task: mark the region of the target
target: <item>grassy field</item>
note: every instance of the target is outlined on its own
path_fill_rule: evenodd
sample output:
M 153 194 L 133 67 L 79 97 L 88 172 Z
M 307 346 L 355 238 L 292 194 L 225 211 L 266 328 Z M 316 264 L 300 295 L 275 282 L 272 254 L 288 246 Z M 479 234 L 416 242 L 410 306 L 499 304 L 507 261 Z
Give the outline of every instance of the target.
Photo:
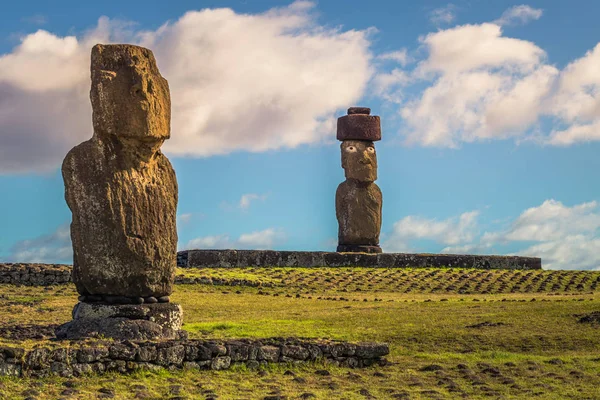
M 289 336 L 387 342 L 391 346 L 390 365 L 354 370 L 316 364 L 300 366 L 280 365 L 257 371 L 237 367 L 228 371 L 179 371 L 141 372 L 126 376 L 111 374 L 68 379 L 64 378 L 30 379 L 0 378 L 0 399 L 94 399 L 98 398 L 193 399 L 310 399 L 441 399 L 450 398 L 483 399 L 600 399 L 600 320 L 588 322 L 585 316 L 600 310 L 600 296 L 596 291 L 600 276 L 599 272 L 535 271 L 493 271 L 446 269 L 361 269 L 237 268 L 179 270 L 180 281 L 196 283 L 178 285 L 172 299 L 184 306 L 185 328 L 192 338 L 227 338 Z M 0 285 L 0 344 L 33 345 L 44 341 L 45 327 L 68 321 L 77 296 L 71 285 L 47 288 Z M 18 342 L 11 334 L 22 331 L 39 332 L 39 337 Z

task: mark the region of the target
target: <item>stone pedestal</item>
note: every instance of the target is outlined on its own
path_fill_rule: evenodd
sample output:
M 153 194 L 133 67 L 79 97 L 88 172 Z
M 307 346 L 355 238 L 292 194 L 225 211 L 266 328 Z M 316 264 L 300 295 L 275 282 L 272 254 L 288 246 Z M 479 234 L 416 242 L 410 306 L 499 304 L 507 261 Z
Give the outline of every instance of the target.
M 73 308 L 73 320 L 57 328 L 56 335 L 58 339 L 81 339 L 93 337 L 100 337 L 118 340 L 145 340 L 182 339 L 186 337 L 186 332 L 180 330 L 183 319 L 183 311 L 180 305 L 172 303 L 114 305 L 80 302 Z

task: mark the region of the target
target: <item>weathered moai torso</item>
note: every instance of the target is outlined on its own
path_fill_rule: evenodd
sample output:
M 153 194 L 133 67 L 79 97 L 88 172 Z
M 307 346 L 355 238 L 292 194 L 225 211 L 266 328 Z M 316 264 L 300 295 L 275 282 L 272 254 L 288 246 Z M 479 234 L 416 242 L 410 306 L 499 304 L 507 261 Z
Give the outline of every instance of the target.
M 176 214 L 178 191 L 175 173 L 169 161 L 160 151 L 161 144 L 170 137 L 170 100 L 168 84 L 159 72 L 151 50 L 131 45 L 97 45 L 93 47 L 91 67 L 92 85 L 90 95 L 92 104 L 94 133 L 91 139 L 73 148 L 67 155 L 62 166 L 66 201 L 72 212 L 71 235 L 74 250 L 73 279 L 80 295 L 108 295 L 133 297 L 164 296 L 171 294 L 175 274 L 177 245 Z
M 341 149 L 342 167 L 345 171 L 346 180 L 339 185 L 336 192 L 336 212 L 339 228 L 338 235 L 339 243 L 337 251 L 344 252 L 381 252 L 379 245 L 379 238 L 381 227 L 382 195 L 381 190 L 374 182 L 377 178 L 377 160 L 373 140 L 380 140 L 379 116 L 369 116 L 370 110 L 366 108 L 349 108 L 348 115 L 338 119 L 338 139 L 342 140 Z

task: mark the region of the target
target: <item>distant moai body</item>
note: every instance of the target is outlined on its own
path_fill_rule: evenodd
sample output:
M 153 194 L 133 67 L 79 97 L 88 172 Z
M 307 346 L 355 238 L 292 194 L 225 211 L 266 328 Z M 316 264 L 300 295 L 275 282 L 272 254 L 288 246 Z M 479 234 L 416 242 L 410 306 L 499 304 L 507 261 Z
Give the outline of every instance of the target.
M 135 297 L 166 296 L 172 292 L 176 265 L 177 238 L 176 225 L 176 211 L 178 191 L 175 173 L 168 159 L 160 151 L 161 144 L 170 137 L 170 95 L 167 81 L 160 75 L 152 51 L 133 45 L 95 45 L 92 51 L 91 65 L 92 86 L 90 95 L 92 104 L 94 133 L 91 139 L 73 148 L 67 155 L 62 166 L 66 201 L 72 212 L 71 236 L 74 250 L 73 279 L 79 293 L 83 295 L 106 295 Z
M 378 116 L 371 116 L 369 108 L 356 107 L 348 109 L 348 115 L 338 118 L 337 131 L 337 139 L 341 141 L 341 151 L 342 167 L 345 171 L 346 180 L 339 185 L 336 192 L 336 214 L 339 227 L 337 252 L 357 252 L 380 253 L 379 238 L 381 226 L 382 198 L 381 190 L 374 182 L 377 178 L 377 160 L 375 148 L 373 142 L 381 139 L 380 120 Z
M 57 329 L 57 337 L 71 339 L 100 335 L 121 339 L 143 340 L 178 337 L 182 319 L 181 307 L 168 301 L 174 285 L 177 245 L 176 216 L 178 189 L 175 173 L 169 161 L 159 150 L 163 142 L 170 137 L 171 104 L 168 83 L 159 73 L 153 53 L 148 49 L 131 45 L 95 45 L 91 55 L 91 99 L 93 114 L 93 138 L 73 148 L 67 155 L 62 166 L 66 201 L 72 213 L 71 236 L 74 254 L 73 280 L 81 297 L 73 312 L 73 320 Z

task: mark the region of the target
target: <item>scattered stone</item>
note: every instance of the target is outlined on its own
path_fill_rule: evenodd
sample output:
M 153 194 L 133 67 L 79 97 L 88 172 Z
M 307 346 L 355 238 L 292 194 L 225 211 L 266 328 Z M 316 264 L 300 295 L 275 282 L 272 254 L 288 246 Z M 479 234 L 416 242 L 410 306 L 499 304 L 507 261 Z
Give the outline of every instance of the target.
M 578 320 L 579 323 L 600 324 L 600 311 L 595 311 L 587 314 L 575 315 L 580 318 Z
M 319 370 L 315 371 L 316 376 L 317 375 L 325 376 L 329 376 L 332 374 L 327 370 Z
M 474 328 L 493 327 L 501 326 L 508 325 L 502 322 L 497 322 L 485 321 L 480 323 L 466 326 L 466 328 Z
M 431 364 L 423 367 L 418 370 L 420 371 L 427 372 L 434 371 L 438 371 L 443 370 L 443 367 L 439 365 L 435 364 Z

